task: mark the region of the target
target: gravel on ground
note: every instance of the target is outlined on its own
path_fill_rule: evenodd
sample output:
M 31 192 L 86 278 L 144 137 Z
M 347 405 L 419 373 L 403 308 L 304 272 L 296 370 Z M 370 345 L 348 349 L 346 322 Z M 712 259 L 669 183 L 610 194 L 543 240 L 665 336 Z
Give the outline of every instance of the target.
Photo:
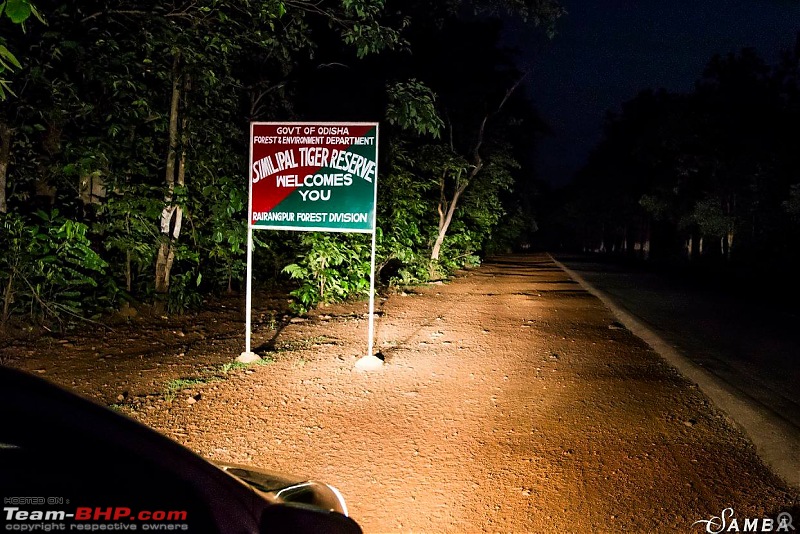
M 37 373 L 118 408 L 212 460 L 248 464 L 326 481 L 340 488 L 364 532 L 706 532 L 707 521 L 731 507 L 742 528 L 746 518 L 773 518 L 790 511 L 800 527 L 800 496 L 766 468 L 747 439 L 698 389 L 619 323 L 602 304 L 571 279 L 544 254 L 498 257 L 449 281 L 395 293 L 380 300 L 376 322 L 376 345 L 386 363 L 379 371 L 359 372 L 354 365 L 367 349 L 366 303 L 329 306 L 292 321 L 275 321 L 268 303 L 256 304 L 254 344 L 266 362 L 243 369 L 224 365 L 241 352 L 241 313 L 228 307 L 171 323 L 162 343 L 137 356 L 135 346 L 162 339 L 153 335 L 137 337 L 131 326 L 101 337 L 72 336 L 69 340 L 41 340 L 36 344 L 13 344 L 0 352 L 9 364 Z

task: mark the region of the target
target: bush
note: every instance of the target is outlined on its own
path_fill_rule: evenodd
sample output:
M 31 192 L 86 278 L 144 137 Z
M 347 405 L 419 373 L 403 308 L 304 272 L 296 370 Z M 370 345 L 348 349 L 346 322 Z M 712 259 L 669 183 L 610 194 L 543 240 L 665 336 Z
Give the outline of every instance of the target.
M 15 314 L 27 314 L 34 320 L 52 319 L 62 326 L 66 318 L 85 318 L 102 309 L 108 298 L 98 287 L 97 279 L 105 275 L 106 263 L 91 247 L 87 234 L 87 225 L 62 217 L 57 209 L 49 213 L 41 211 L 36 212 L 37 222 L 30 222 L 15 214 L 0 215 L 3 231 L 0 241 L 4 253 L 0 258 L 0 280 L 3 290 L 3 309 L 0 321 L 4 324 Z
M 289 294 L 294 297 L 293 312 L 304 313 L 322 303 L 332 303 L 369 295 L 370 255 L 370 243 L 361 235 L 346 234 L 338 236 L 315 232 L 302 235 L 301 246 L 306 251 L 298 255 L 297 262 L 284 267 L 283 271 L 295 279 L 300 280 L 300 286 Z

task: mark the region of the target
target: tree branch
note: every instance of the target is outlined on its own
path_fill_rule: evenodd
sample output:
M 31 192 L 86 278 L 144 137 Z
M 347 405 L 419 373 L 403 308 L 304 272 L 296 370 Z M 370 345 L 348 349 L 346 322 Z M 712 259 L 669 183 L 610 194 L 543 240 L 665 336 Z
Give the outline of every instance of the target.
M 505 105 L 510 97 L 528 75 L 528 70 L 522 74 L 522 75 L 507 91 L 500 103 L 495 111 L 484 116 L 480 126 L 477 140 L 473 152 L 473 159 L 475 163 L 475 168 L 479 169 L 482 165 L 482 160 L 479 153 L 479 150 L 483 143 L 485 130 L 486 125 L 489 119 L 493 117 L 499 113 Z M 478 173 L 476 171 L 471 173 L 471 177 Z
M 147 16 L 162 16 L 155 13 L 142 10 L 108 10 L 97 12 L 82 19 L 81 24 L 103 15 L 124 15 Z M 188 19 L 192 18 L 192 14 L 189 11 L 188 7 L 181 11 L 172 12 L 162 15 L 167 18 L 183 18 Z
M 285 6 L 290 6 L 303 11 L 316 14 L 322 16 L 339 25 L 342 27 L 347 28 L 348 24 L 343 20 L 333 14 L 333 12 L 325 10 L 324 8 L 320 7 L 321 2 L 314 3 L 310 2 L 294 1 L 289 0 L 285 2 Z

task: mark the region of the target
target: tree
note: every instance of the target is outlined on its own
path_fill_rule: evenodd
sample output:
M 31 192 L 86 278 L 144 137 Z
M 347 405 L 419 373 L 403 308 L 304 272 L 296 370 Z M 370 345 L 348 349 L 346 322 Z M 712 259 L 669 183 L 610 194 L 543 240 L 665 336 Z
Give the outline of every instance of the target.
M 485 163 L 482 154 L 487 133 L 487 122 L 501 112 L 508 99 L 523 79 L 519 79 L 507 92 L 494 112 L 485 114 L 481 122 L 471 152 L 471 159 L 467 160 L 455 154 L 455 147 L 451 141 L 450 154 L 443 154 L 440 159 L 439 172 L 439 183 L 440 197 L 437 206 L 437 211 L 439 216 L 438 229 L 431 253 L 431 260 L 439 261 L 440 250 L 452 222 L 462 196 L 483 169 Z M 504 184 L 510 187 L 510 182 Z M 512 168 L 517 164 L 511 163 Z
M 628 229 L 639 224 L 652 236 L 653 250 L 659 250 L 658 258 L 672 262 L 682 257 L 719 271 L 758 273 L 784 268 L 792 254 L 798 228 L 792 223 L 800 162 L 795 153 L 800 137 L 795 126 L 800 116 L 800 67 L 800 47 L 784 52 L 780 64 L 772 68 L 751 49 L 712 58 L 692 92 L 680 94 L 646 90 L 622 106 L 622 113 L 609 116 L 603 138 L 578 176 L 567 200 L 575 233 L 591 227 L 594 240 L 589 249 L 621 250 L 606 243 L 619 241 L 618 234 L 629 235 Z M 720 246 L 706 246 L 710 240 L 717 241 Z
M 512 159 L 510 147 L 516 145 L 522 119 L 530 115 L 536 117 L 518 90 L 525 76 L 515 70 L 510 52 L 498 47 L 500 24 L 494 20 L 466 22 L 451 19 L 434 32 L 426 33 L 420 38 L 421 46 L 428 44 L 435 51 L 413 60 L 413 67 L 437 94 L 437 107 L 444 122 L 442 140 L 421 151 L 420 170 L 432 177 L 436 185 L 434 211 L 437 220 L 435 233 L 432 239 L 430 257 L 435 263 L 441 259 L 441 251 L 454 220 L 458 218 L 464 195 L 480 181 L 486 181 L 485 186 L 476 189 L 486 194 L 482 201 L 472 198 L 474 204 L 496 205 L 499 213 L 503 211 L 496 201 L 500 191 L 510 189 L 513 183 L 512 172 L 519 164 Z M 525 127 L 541 132 L 541 120 L 525 121 Z M 434 39 L 454 44 L 448 48 L 431 46 Z M 477 241 L 488 239 L 491 229 L 487 230 Z M 476 243 L 474 248 L 480 249 L 482 244 Z
M 159 224 L 159 241 L 155 258 L 154 288 L 162 303 L 169 292 L 172 267 L 177 258 L 197 264 L 200 258 L 196 253 L 186 254 L 179 241 L 187 212 L 188 195 L 195 188 L 187 186 L 187 175 L 216 171 L 208 168 L 209 159 L 219 159 L 189 140 L 201 139 L 204 132 L 215 131 L 208 127 L 236 128 L 238 103 L 224 95 L 240 92 L 241 83 L 234 77 L 246 55 L 256 55 L 262 63 L 287 60 L 296 50 L 313 47 L 313 43 L 305 34 L 307 17 L 318 17 L 337 27 L 343 41 L 355 47 L 357 55 L 363 55 L 394 44 L 400 39 L 392 29 L 381 27 L 377 20 L 380 2 L 348 2 L 340 8 L 325 8 L 312 2 L 276 3 L 251 2 L 244 5 L 220 2 L 187 6 L 154 4 L 149 5 L 121 3 L 113 8 L 82 7 L 83 17 L 80 22 L 99 29 L 104 28 L 126 50 L 141 50 L 131 59 L 170 88 L 166 108 L 159 109 L 161 98 L 153 92 L 149 97 L 142 95 L 136 100 L 155 113 L 166 126 L 166 157 L 163 165 L 164 203 Z M 262 93 L 251 98 L 251 113 L 264 96 L 264 82 L 254 79 L 249 87 Z M 119 33 L 122 27 L 142 28 L 139 35 Z M 280 20 L 285 35 L 278 37 L 276 23 Z M 222 149 L 222 144 L 214 144 L 216 150 Z M 200 191 L 211 191 L 200 184 Z M 208 121 L 208 117 L 226 119 Z
M 422 2 L 275 0 L 202 0 L 188 4 L 157 1 L 41 0 L 49 23 L 7 33 L 3 47 L 26 55 L 13 72 L 14 101 L 0 101 L 0 169 L 3 182 L 0 211 L 6 211 L 2 246 L 24 243 L 26 236 L 46 234 L 71 250 L 89 250 L 97 256 L 96 269 L 77 280 L 94 301 L 113 308 L 123 300 L 153 300 L 166 311 L 178 311 L 199 302 L 204 291 L 233 290 L 243 276 L 247 187 L 242 165 L 246 153 L 245 124 L 252 120 L 384 120 L 379 245 L 383 265 L 401 257 L 410 276 L 424 276 L 439 231 L 437 206 L 450 213 L 448 235 L 438 246 L 445 270 L 481 251 L 507 209 L 503 196 L 513 185 L 518 147 L 511 133 L 530 109 L 514 90 L 499 114 L 492 114 L 519 76 L 511 67 L 510 56 L 497 48 L 497 23 L 472 18 L 472 34 L 461 16 L 472 9 L 483 17 L 503 12 L 529 17 L 543 25 L 560 10 L 549 0 L 493 2 L 454 0 L 431 6 Z M 332 241 L 311 235 L 302 240 L 265 237 L 258 252 L 269 258 L 277 274 L 289 262 L 309 269 L 302 281 L 331 275 L 320 294 L 342 297 L 360 292 L 363 284 L 347 280 L 344 270 L 362 264 L 364 248 L 350 240 Z M 0 280 L 8 295 L 6 318 L 24 313 L 12 296 L 26 290 L 20 272 L 33 273 L 46 255 L 44 246 L 16 255 L 19 262 L 0 264 Z M 463 26 L 458 43 L 472 43 L 473 66 L 459 51 L 447 74 L 418 47 L 439 46 L 440 29 Z M 449 189 L 458 173 L 448 170 L 444 201 L 439 175 L 424 170 L 446 162 L 459 166 L 470 185 L 454 198 Z M 68 290 L 43 292 L 41 310 L 65 310 L 59 304 L 72 306 Z M 48 265 L 51 271 L 74 269 L 67 254 Z M 10 0 L 2 5 L 12 13 L 27 0 Z M 312 258 L 323 258 L 326 269 L 311 268 Z M 475 101 L 491 101 L 491 106 L 476 110 Z
M 412 21 L 406 34 L 408 47 L 359 64 L 349 62 L 336 55 L 336 46 L 326 46 L 313 69 L 309 69 L 310 87 L 327 87 L 323 94 L 298 95 L 304 113 L 334 120 L 345 116 L 372 121 L 384 108 L 389 128 L 382 127 L 381 176 L 379 191 L 379 266 L 390 266 L 403 280 L 444 274 L 464 261 L 473 261 L 486 245 L 507 209 L 502 194 L 512 188 L 517 177 L 516 153 L 530 151 L 532 142 L 544 129 L 541 121 L 522 96 L 522 91 L 512 89 L 523 76 L 514 69 L 511 52 L 498 47 L 500 23 L 495 19 L 456 16 L 467 7 L 475 7 L 485 14 L 503 6 L 464 2 L 427 3 L 405 2 L 400 8 Z M 458 239 L 448 243 L 447 237 L 454 224 L 458 227 Z M 383 87 L 389 87 L 385 100 L 375 98 Z M 466 199 L 476 215 L 473 219 L 464 209 Z M 362 99 L 347 98 L 353 94 L 364 94 Z

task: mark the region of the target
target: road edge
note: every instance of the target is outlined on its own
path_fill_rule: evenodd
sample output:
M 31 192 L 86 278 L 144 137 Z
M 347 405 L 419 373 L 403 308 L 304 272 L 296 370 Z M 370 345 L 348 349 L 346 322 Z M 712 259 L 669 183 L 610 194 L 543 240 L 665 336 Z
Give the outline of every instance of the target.
M 741 429 L 754 445 L 758 454 L 767 466 L 786 483 L 796 489 L 800 489 L 800 440 L 790 426 L 776 415 L 755 402 L 738 394 L 737 390 L 701 367 L 682 354 L 634 316 L 616 304 L 607 294 L 591 285 L 581 276 L 548 253 L 548 257 L 561 269 L 584 289 L 597 298 L 607 307 L 621 324 L 646 343 L 669 364 L 675 368 L 686 378 L 697 384 L 701 391 Z

